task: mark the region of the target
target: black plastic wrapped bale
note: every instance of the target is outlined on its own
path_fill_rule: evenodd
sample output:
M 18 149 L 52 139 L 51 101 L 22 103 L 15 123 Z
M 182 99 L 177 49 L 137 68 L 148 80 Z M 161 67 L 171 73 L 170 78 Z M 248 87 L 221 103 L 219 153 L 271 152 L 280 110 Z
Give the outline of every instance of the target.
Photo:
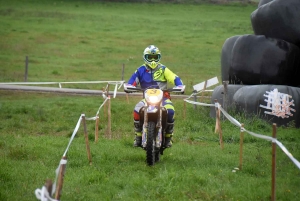
M 224 108 L 224 102 L 225 104 L 224 95 L 224 86 L 222 85 L 218 85 L 220 86 L 215 87 L 212 94 L 211 98 L 211 102 L 212 104 L 216 103 L 213 101 L 216 99 L 220 105 Z M 243 85 L 227 85 L 227 108 L 229 109 L 235 106 L 234 105 L 233 97 L 236 91 L 245 86 Z M 211 117 L 215 118 L 216 116 L 216 114 L 215 107 L 211 107 L 210 114 Z
M 236 91 L 233 97 L 233 99 L 237 111 L 240 112 L 257 115 L 262 119 L 267 120 L 270 124 L 275 123 L 279 126 L 286 126 L 290 124 L 300 128 L 300 88 L 280 85 L 253 85 L 251 86 L 245 86 Z
M 295 86 L 300 86 L 300 49 L 295 45 L 279 39 L 267 38 L 262 35 L 244 35 L 239 37 L 238 37 L 234 44 L 232 52 L 230 53 L 231 59 L 229 70 L 229 80 L 230 84 L 243 84 L 247 85 L 266 84 L 271 84 Z M 228 68 L 227 64 L 225 64 L 224 68 Z
M 297 45 L 300 47 L 300 0 L 274 0 L 266 4 L 257 8 L 251 15 L 251 19 L 252 27 L 254 31 L 255 35 L 264 35 L 268 37 L 281 39 Z
M 259 7 L 268 3 L 274 0 L 260 0 L 258 4 L 258 8 Z
M 238 36 L 229 37 L 231 38 L 226 39 L 223 45 L 221 55 L 221 71 L 222 81 L 229 81 L 229 71 L 231 62 L 232 54 L 233 47 L 236 41 L 240 36 L 241 35 L 236 35 Z

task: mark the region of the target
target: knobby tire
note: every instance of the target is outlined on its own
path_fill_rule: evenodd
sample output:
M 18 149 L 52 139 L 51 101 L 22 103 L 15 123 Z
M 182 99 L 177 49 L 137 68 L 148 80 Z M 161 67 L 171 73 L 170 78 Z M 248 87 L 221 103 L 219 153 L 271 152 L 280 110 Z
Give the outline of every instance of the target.
M 154 165 L 155 161 L 155 144 L 156 124 L 153 122 L 148 122 L 147 137 L 146 154 L 146 160 L 148 165 L 150 166 Z

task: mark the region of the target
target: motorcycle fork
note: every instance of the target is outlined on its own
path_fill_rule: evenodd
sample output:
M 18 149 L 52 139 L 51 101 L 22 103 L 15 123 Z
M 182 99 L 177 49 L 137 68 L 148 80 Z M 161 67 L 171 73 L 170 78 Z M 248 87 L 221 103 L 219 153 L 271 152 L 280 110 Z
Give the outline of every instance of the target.
M 159 111 L 158 120 L 156 126 L 156 127 L 158 131 L 156 138 L 156 147 L 159 148 L 161 147 L 163 141 L 161 140 L 163 140 L 162 135 L 162 109 L 160 106 Z
M 147 143 L 147 133 L 148 121 L 148 117 L 147 110 L 148 106 L 146 106 L 143 108 L 144 112 L 144 121 L 143 125 L 142 140 L 142 147 L 145 148 Z

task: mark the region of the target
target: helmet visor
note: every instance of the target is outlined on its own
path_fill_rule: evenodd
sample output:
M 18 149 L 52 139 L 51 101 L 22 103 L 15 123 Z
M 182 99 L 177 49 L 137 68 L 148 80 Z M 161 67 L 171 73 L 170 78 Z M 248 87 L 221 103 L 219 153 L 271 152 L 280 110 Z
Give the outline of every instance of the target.
M 146 54 L 145 56 L 146 60 L 150 62 L 153 61 L 158 62 L 160 59 L 160 55 L 158 54 Z

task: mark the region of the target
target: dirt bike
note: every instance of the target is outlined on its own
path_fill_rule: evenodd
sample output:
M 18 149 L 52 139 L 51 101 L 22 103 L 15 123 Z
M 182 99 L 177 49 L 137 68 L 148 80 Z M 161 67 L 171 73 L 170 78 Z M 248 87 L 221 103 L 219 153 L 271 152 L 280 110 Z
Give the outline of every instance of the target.
M 167 123 L 167 110 L 162 104 L 164 92 L 172 92 L 183 93 L 185 89 L 185 85 L 180 86 L 169 89 L 163 90 L 160 89 L 155 86 L 151 86 L 146 89 L 138 88 L 132 85 L 124 84 L 124 91 L 129 93 L 132 92 L 143 91 L 143 96 L 145 100 L 145 105 L 141 108 L 139 112 L 140 116 L 140 123 L 142 126 L 142 142 L 141 146 L 146 152 L 146 161 L 149 166 L 153 165 L 160 160 L 160 156 L 163 155 L 164 149 L 166 149 L 165 144 L 165 131 Z

